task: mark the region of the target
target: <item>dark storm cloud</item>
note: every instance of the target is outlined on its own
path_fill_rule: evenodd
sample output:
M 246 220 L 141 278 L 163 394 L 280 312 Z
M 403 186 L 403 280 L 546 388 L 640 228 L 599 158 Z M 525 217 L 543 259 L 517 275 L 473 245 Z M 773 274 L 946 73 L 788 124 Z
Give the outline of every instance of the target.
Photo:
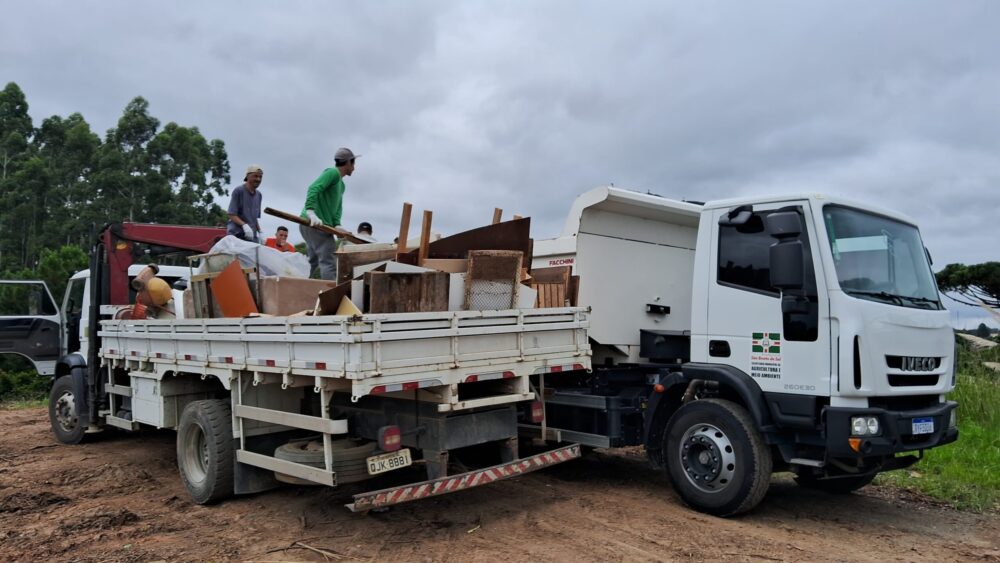
M 8 4 L 0 36 L 0 78 L 17 82 L 26 92 L 35 120 L 80 110 L 99 133 L 114 124 L 128 100 L 142 94 L 160 120 L 199 126 L 204 135 L 225 140 L 236 179 L 252 161 L 265 167 L 265 204 L 297 213 L 306 188 L 342 144 L 364 154 L 349 184 L 345 225 L 371 220 L 381 240 L 392 239 L 403 200 L 435 212 L 435 231 L 452 232 L 488 222 L 494 206 L 533 217 L 537 237 L 555 236 L 575 195 L 606 183 L 673 197 L 701 200 L 759 193 L 824 191 L 903 211 L 918 220 L 937 263 L 997 260 L 994 215 L 1000 203 L 1000 133 L 999 9 L 991 2 L 698 3 L 514 2 L 247 3 L 24 2 Z

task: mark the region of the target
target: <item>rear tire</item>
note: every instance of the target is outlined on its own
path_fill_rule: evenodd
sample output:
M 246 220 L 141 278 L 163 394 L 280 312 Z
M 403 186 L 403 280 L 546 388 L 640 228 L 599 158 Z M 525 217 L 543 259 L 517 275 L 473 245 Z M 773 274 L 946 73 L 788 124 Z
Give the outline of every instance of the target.
M 795 476 L 795 482 L 800 486 L 810 489 L 817 490 L 833 494 L 849 494 L 870 484 L 878 473 L 870 473 L 870 474 L 828 479 L 819 479 L 812 475 L 808 474 L 803 474 Z
M 81 417 L 79 410 L 83 403 L 82 398 L 75 397 L 73 381 L 71 375 L 63 375 L 56 380 L 50 392 L 49 403 L 49 416 L 51 426 L 56 439 L 65 444 L 78 444 L 84 439 L 87 425 Z
M 199 504 L 208 504 L 234 495 L 234 459 L 231 408 L 228 400 L 203 400 L 189 403 L 183 411 L 178 428 L 176 451 L 180 475 L 192 499 Z
M 699 511 L 718 516 L 729 516 L 752 510 L 766 494 L 772 470 L 771 452 L 762 440 L 745 408 L 731 401 L 716 399 L 703 399 L 684 404 L 668 421 L 664 439 L 663 457 L 667 474 L 675 490 L 688 505 Z

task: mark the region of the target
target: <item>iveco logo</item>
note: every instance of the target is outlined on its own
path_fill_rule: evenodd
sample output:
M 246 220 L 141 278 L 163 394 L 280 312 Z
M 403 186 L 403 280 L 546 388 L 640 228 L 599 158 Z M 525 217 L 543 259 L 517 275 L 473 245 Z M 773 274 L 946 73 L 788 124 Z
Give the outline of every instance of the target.
M 908 357 L 904 356 L 902 359 L 902 369 L 905 371 L 933 371 L 936 367 L 936 358 L 930 357 Z

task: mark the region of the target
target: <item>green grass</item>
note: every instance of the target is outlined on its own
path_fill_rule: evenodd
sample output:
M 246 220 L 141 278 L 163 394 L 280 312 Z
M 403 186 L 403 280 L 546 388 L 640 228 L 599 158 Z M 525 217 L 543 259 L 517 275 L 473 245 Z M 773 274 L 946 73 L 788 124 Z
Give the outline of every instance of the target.
M 50 377 L 40 375 L 31 368 L 30 364 L 23 366 L 8 359 L 0 366 L 0 405 L 7 407 L 11 405 L 18 405 L 33 406 L 44 403 L 48 395 L 52 381 Z
M 960 348 L 957 387 L 949 397 L 959 403 L 958 420 L 960 435 L 957 442 L 925 452 L 925 458 L 909 469 L 885 473 L 879 476 L 877 483 L 891 484 L 919 491 L 962 509 L 978 511 L 1000 511 L 1000 373 L 982 365 L 983 361 L 1000 362 L 1000 347 L 979 351 L 968 350 L 963 344 Z

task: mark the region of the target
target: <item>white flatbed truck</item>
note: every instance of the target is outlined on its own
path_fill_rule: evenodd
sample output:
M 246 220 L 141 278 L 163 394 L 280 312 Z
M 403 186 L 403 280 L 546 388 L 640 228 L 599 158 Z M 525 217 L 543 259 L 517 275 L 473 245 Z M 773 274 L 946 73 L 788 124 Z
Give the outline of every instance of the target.
M 927 450 L 957 440 L 956 404 L 945 396 L 955 387 L 954 339 L 917 226 L 904 215 L 814 194 L 692 204 L 614 188 L 597 188 L 578 197 L 560 237 L 534 242 L 534 267 L 568 265 L 581 277 L 578 308 L 337 317 L 100 322 L 95 308 L 88 324 L 99 342 L 89 363 L 71 359 L 58 363 L 50 410 L 55 435 L 65 442 L 79 441 L 90 428 L 144 424 L 178 429 L 178 465 L 192 497 L 200 503 L 272 486 L 275 473 L 283 480 L 333 485 L 360 480 L 415 460 L 399 452 L 412 449 L 426 466 L 428 480 L 357 495 L 351 508 L 364 510 L 479 485 L 579 456 L 581 447 L 644 446 L 651 463 L 661 468 L 683 500 L 698 511 L 725 516 L 750 510 L 765 496 L 772 472 L 791 471 L 800 485 L 843 494 L 864 486 L 880 472 L 910 466 Z M 448 476 L 448 451 L 483 442 L 501 444 L 501 463 L 483 470 Z M 559 445 L 554 451 L 519 459 L 517 434 Z M 101 264 L 103 248 L 116 248 L 107 235 L 91 260 Z M 302 431 L 321 438 L 303 441 Z

